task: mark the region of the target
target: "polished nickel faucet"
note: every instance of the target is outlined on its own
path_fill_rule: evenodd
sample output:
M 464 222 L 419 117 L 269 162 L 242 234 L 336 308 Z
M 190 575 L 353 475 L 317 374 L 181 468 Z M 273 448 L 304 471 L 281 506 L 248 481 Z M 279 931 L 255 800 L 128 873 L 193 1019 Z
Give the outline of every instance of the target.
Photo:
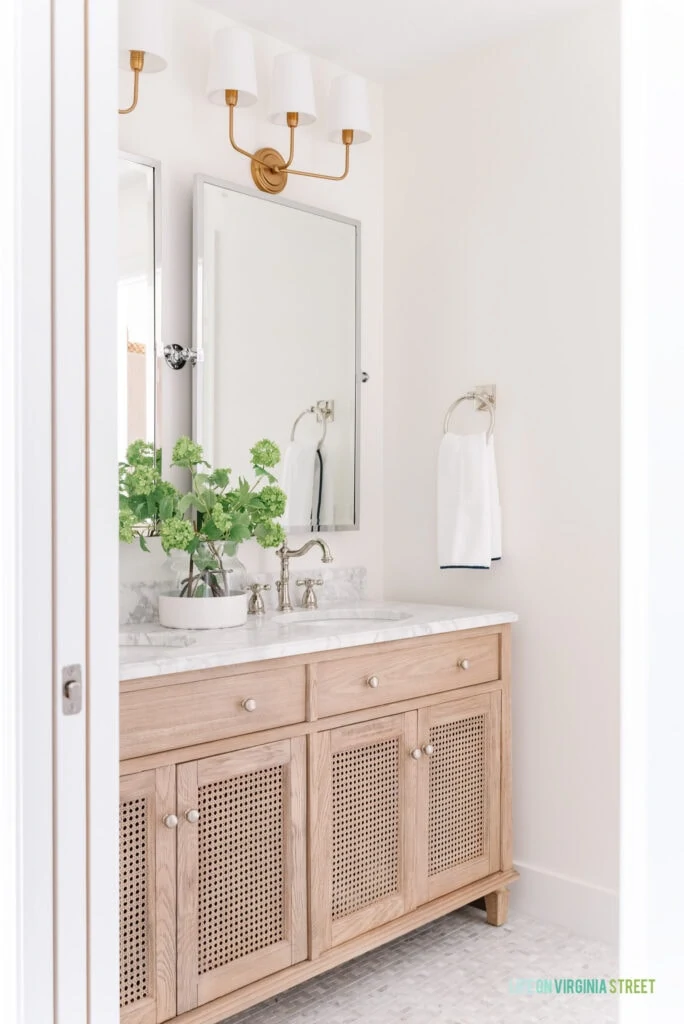
M 289 559 L 305 555 L 311 548 L 317 545 L 322 549 L 322 563 L 331 563 L 333 558 L 328 545 L 320 538 L 313 538 L 297 549 L 290 549 L 287 545 L 287 540 L 276 552 L 281 562 L 280 577 L 276 584 L 278 595 L 278 611 L 289 611 L 293 610 L 289 590 Z

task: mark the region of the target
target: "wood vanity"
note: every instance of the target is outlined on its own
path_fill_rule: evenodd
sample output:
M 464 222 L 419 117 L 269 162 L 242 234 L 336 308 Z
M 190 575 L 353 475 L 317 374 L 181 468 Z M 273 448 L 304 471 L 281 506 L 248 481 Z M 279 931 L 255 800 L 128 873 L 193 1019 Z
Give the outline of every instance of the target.
M 490 924 L 506 920 L 508 883 L 516 878 L 511 851 L 510 624 L 500 625 L 121 682 L 120 1003 L 123 1024 L 154 1024 L 176 1017 L 180 1024 L 212 1024 L 483 896 Z

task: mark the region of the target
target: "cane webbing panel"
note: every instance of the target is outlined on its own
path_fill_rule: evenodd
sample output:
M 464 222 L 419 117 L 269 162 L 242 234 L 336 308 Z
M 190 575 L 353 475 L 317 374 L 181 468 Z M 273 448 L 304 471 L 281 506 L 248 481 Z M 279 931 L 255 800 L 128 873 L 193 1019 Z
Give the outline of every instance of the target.
M 433 726 L 430 730 L 430 742 L 435 748 L 430 761 L 429 788 L 429 876 L 483 856 L 486 846 L 486 722 L 483 714 Z
M 145 796 L 121 802 L 119 809 L 119 861 L 120 867 L 119 894 L 120 970 L 120 1008 L 128 1007 L 146 998 L 149 994 L 149 949 L 148 936 L 149 858 L 147 830 L 147 801 Z
M 283 765 L 279 765 L 199 786 L 199 833 L 198 837 L 199 871 L 198 974 L 201 975 L 275 944 L 284 938 L 284 806 Z
M 333 824 L 332 831 L 333 858 L 332 875 L 332 919 L 337 920 L 396 892 L 399 886 L 399 846 L 400 840 L 399 817 L 399 739 L 395 738 L 337 752 L 332 757 Z

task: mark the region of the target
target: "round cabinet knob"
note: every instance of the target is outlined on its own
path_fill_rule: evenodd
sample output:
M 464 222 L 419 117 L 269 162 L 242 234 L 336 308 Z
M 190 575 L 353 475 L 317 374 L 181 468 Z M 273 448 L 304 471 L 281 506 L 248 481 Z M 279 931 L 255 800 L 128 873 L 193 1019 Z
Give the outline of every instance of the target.
M 457 663 L 458 667 L 463 668 L 461 669 L 468 670 L 470 667 L 470 661 L 466 658 L 462 658 L 464 659 L 459 659 Z
M 196 809 L 192 809 L 187 811 L 185 816 L 188 822 L 193 824 L 198 822 L 200 817 L 200 812 Z
M 422 748 L 423 752 L 427 757 L 431 757 L 434 754 L 435 750 L 434 746 L 430 743 L 426 743 Z
M 179 821 L 178 817 L 174 814 L 169 814 L 163 817 L 163 823 L 167 828 L 172 829 L 177 827 Z
M 416 760 L 421 759 L 422 757 L 422 751 L 420 748 L 416 748 L 411 751 L 411 757 Z
M 248 698 L 242 701 L 242 707 L 248 712 L 254 712 L 257 707 L 257 703 L 255 699 L 251 698 Z
M 370 675 L 367 680 L 367 685 L 371 688 L 375 689 L 379 687 L 380 682 L 379 677 L 375 675 Z

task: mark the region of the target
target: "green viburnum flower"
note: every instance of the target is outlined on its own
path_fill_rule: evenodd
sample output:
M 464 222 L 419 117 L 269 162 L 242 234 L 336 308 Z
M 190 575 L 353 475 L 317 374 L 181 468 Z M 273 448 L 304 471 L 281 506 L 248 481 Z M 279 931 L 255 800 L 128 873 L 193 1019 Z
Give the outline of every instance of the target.
M 285 493 L 280 487 L 273 485 L 267 485 L 262 488 L 258 495 L 265 514 L 270 519 L 278 518 L 283 515 L 286 505 L 287 497 Z
M 224 534 L 228 533 L 230 531 L 232 524 L 232 519 L 219 503 L 217 503 L 212 510 L 211 518 L 219 531 Z
M 172 550 L 187 550 L 195 537 L 195 531 L 192 523 L 188 520 L 177 518 L 166 519 L 162 522 L 160 531 L 162 547 L 167 554 Z
M 134 527 L 136 524 L 136 517 L 130 509 L 124 508 L 119 508 L 119 541 L 126 543 L 131 543 L 135 540 Z
M 255 444 L 250 450 L 252 458 L 252 465 L 269 468 L 277 465 L 280 460 L 281 456 L 280 450 L 275 443 L 267 439 L 262 439 Z
M 129 445 L 126 452 L 126 459 L 130 464 L 138 466 L 141 465 L 154 465 L 155 459 L 155 450 L 153 445 L 141 439 L 138 439 Z
M 142 496 L 150 494 L 154 489 L 158 482 L 158 475 L 156 469 L 152 466 L 138 465 L 126 476 L 126 484 L 128 492 L 131 496 Z
M 192 468 L 199 464 L 205 464 L 202 446 L 194 442 L 186 436 L 179 438 L 174 446 L 172 456 L 172 464 L 179 467 Z
M 255 532 L 256 539 L 260 545 L 265 548 L 274 548 L 280 546 L 286 540 L 286 534 L 281 524 L 269 521 L 257 525 Z
M 174 485 L 167 481 L 159 481 L 155 489 L 155 497 L 159 505 L 159 518 L 163 519 L 173 517 L 177 509 L 179 495 L 177 490 Z

